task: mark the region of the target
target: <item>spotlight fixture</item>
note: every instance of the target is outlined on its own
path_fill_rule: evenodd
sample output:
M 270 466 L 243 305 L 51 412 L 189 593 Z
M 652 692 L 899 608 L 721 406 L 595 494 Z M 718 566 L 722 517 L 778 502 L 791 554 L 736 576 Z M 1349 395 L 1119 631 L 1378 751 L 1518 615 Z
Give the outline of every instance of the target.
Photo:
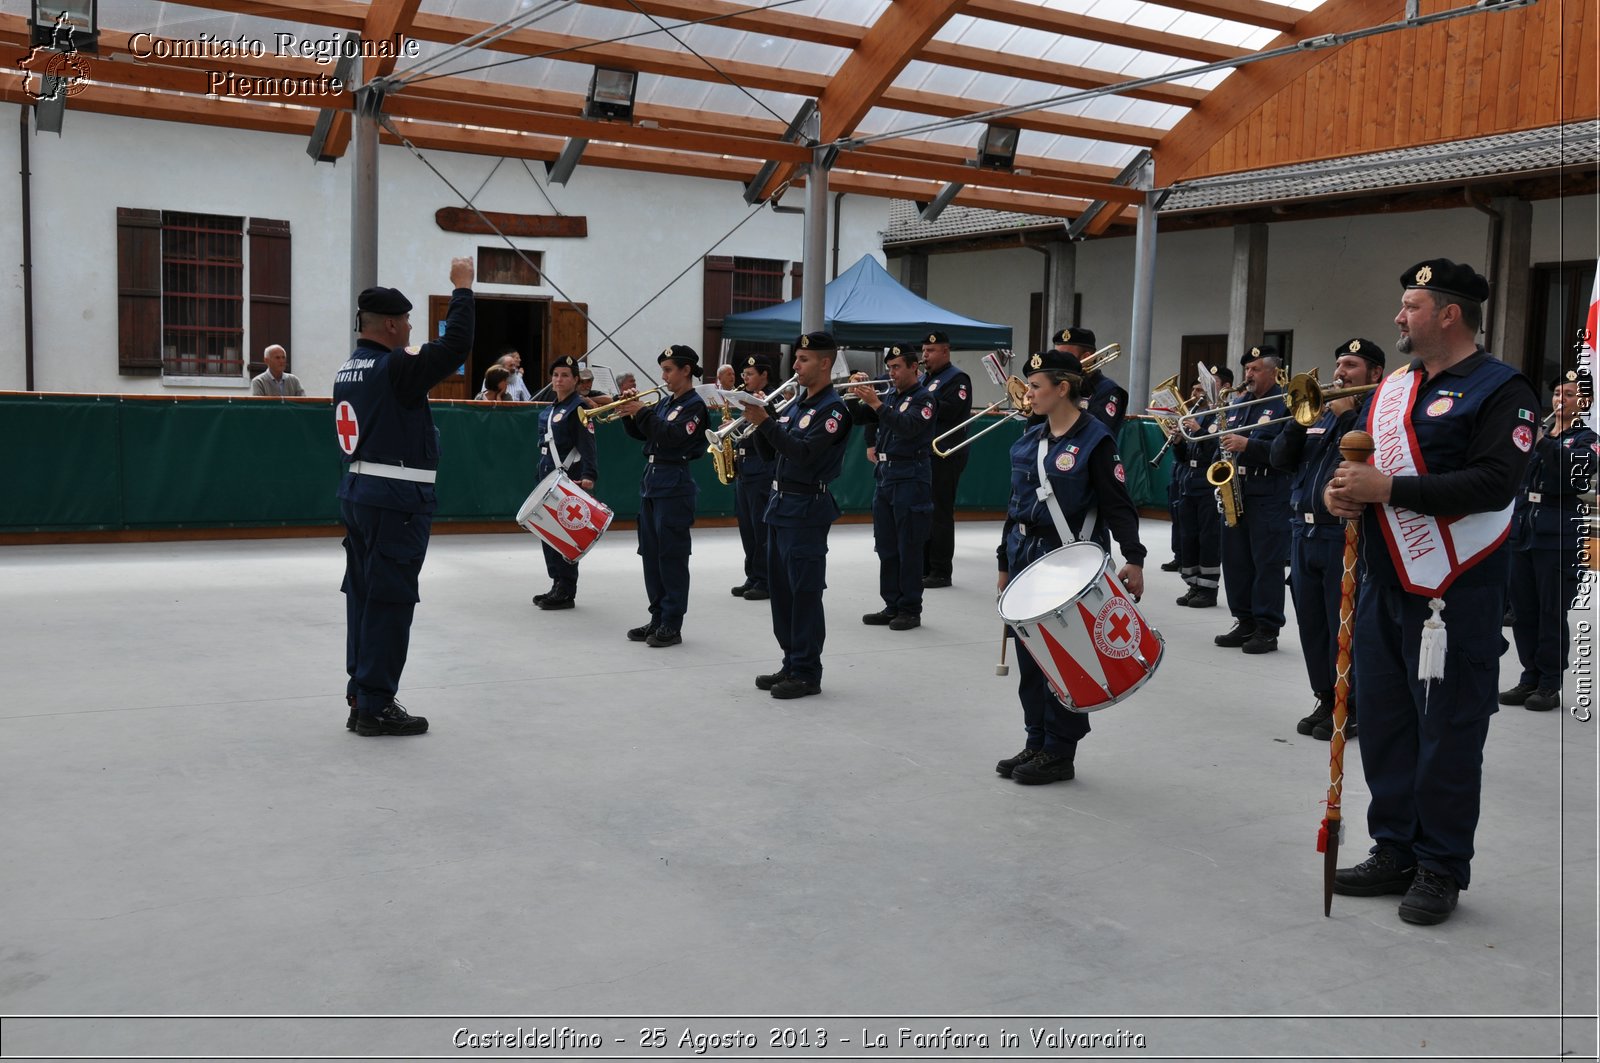
M 583 113 L 585 117 L 631 122 L 633 114 L 638 75 L 636 71 L 596 67 L 589 86 Z
M 976 164 L 979 168 L 1002 170 L 1013 170 L 1020 131 L 1017 127 L 990 124 L 986 126 L 979 143 Z
M 98 53 L 97 0 L 32 0 L 31 41 L 33 46 L 53 49 L 60 52 Z

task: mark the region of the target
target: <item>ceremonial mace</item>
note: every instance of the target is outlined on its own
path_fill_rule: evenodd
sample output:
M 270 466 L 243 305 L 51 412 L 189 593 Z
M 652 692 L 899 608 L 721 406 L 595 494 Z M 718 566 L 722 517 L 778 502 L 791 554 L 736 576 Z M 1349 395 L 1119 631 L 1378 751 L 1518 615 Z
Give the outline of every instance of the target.
M 1330 915 L 1342 826 L 1342 797 L 1345 732 L 1348 716 L 1354 618 L 1355 576 L 1358 553 L 1360 517 L 1346 521 L 1340 601 L 1340 620 L 1337 643 L 1336 674 L 1326 812 L 1317 836 L 1317 849 L 1324 854 L 1324 916 Z M 1354 430 L 1345 434 L 1340 440 L 1340 452 L 1345 461 L 1364 464 L 1370 460 L 1374 447 L 1373 438 L 1366 432 Z

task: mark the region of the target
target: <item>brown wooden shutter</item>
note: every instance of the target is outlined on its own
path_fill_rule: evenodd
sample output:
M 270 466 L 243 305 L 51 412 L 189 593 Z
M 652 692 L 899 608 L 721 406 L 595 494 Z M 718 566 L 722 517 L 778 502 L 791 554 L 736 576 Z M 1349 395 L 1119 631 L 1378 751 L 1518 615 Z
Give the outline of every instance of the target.
M 791 284 L 791 292 L 790 299 L 799 299 L 803 297 L 803 261 L 793 261 L 790 268 Z
M 719 364 L 723 320 L 732 307 L 734 262 L 733 257 L 717 256 L 706 256 L 704 260 L 702 362 L 707 365 Z
M 469 382 L 470 364 L 474 356 L 469 352 L 462 370 L 447 377 L 428 392 L 430 399 L 471 400 L 479 390 Z M 419 340 L 413 336 L 413 342 L 418 344 L 438 339 L 440 335 L 440 325 L 447 319 L 451 296 L 429 295 L 428 300 L 428 323 L 425 335 Z
M 289 221 L 251 218 L 248 223 L 250 286 L 249 320 L 248 325 L 250 375 L 256 375 L 265 370 L 263 350 L 274 343 L 283 346 L 289 354 L 289 369 L 292 370 L 294 352 L 290 343 L 290 309 L 291 265 Z
M 542 376 L 548 380 L 550 361 L 556 357 L 569 356 L 575 359 L 583 359 L 588 350 L 588 336 L 587 305 L 580 303 L 551 302 L 549 316 L 549 341 L 546 346 Z
M 161 211 L 118 207 L 117 212 L 118 283 L 118 368 L 121 375 L 152 375 L 160 373 L 162 366 L 161 341 L 162 302 L 161 295 Z

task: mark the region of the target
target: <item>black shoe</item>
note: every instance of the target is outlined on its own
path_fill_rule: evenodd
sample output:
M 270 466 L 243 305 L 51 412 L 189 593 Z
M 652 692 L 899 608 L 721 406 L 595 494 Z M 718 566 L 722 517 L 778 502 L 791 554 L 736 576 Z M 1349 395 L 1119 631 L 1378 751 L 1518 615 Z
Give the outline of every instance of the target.
M 645 640 L 646 645 L 652 648 L 661 648 L 679 645 L 683 641 L 680 630 L 658 627 L 647 636 Z
M 646 641 L 656 630 L 657 625 L 654 620 L 644 625 L 629 629 L 626 634 L 628 641 L 641 642 Z
M 1226 633 L 1215 637 L 1214 644 L 1220 647 L 1231 648 L 1238 648 L 1243 646 L 1245 642 L 1255 634 L 1256 628 L 1253 620 L 1237 620 L 1234 627 Z
M 1537 687 L 1533 684 L 1519 682 L 1513 687 L 1500 693 L 1498 697 L 1498 703 L 1502 705 L 1511 706 L 1523 705 L 1531 694 L 1535 693 Z
M 767 600 L 771 597 L 769 591 L 763 588 L 751 588 L 743 593 L 743 599 L 752 601 Z
M 362 714 L 357 718 L 356 731 L 361 736 L 398 736 L 421 735 L 429 729 L 426 717 L 411 716 L 397 703 L 391 702 L 376 714 Z
M 1350 868 L 1336 870 L 1333 893 L 1346 896 L 1373 896 L 1407 893 L 1418 871 L 1413 858 L 1402 856 L 1398 849 L 1381 845 L 1376 847 L 1367 860 Z
M 1036 748 L 1028 747 L 1011 757 L 998 761 L 995 766 L 996 773 L 1005 778 L 1011 778 L 1015 769 L 1039 756 L 1042 751 Z
M 1315 729 L 1323 722 L 1331 718 L 1333 711 L 1334 693 L 1330 691 L 1316 691 L 1314 695 L 1316 703 L 1311 713 L 1297 722 L 1296 728 L 1297 734 L 1310 736 L 1314 734 Z
M 1560 702 L 1560 692 L 1552 689 L 1539 689 L 1527 695 L 1522 705 L 1526 710 L 1542 712 L 1556 709 Z
M 888 625 L 891 631 L 903 631 L 921 627 L 920 615 L 902 613 L 893 618 Z
M 1417 867 L 1413 883 L 1406 892 L 1398 910 L 1401 920 L 1408 923 L 1424 925 L 1434 925 L 1446 921 L 1457 905 L 1459 889 L 1452 876 L 1432 871 L 1423 867 Z
M 820 683 L 791 676 L 776 683 L 771 688 L 771 696 L 778 699 L 792 699 L 821 693 Z
M 1321 741 L 1331 741 L 1333 734 L 1333 721 L 1331 716 L 1315 726 L 1311 736 L 1315 739 Z M 1356 739 L 1359 733 L 1352 705 L 1348 712 L 1345 724 L 1344 735 L 1347 742 Z
M 743 597 L 747 591 L 751 589 L 751 584 L 748 582 L 731 588 L 731 594 L 735 597 Z
M 897 611 L 891 608 L 886 608 L 880 611 L 863 615 L 862 620 L 863 624 L 871 626 L 887 626 L 897 617 Z
M 354 731 L 357 729 L 358 713 L 356 706 L 356 698 L 352 695 L 347 695 L 346 699 L 348 708 L 348 715 L 346 724 L 347 730 Z
M 541 608 L 545 608 L 545 604 L 555 592 L 554 587 L 549 591 L 535 595 L 531 599 L 533 604 Z
M 1027 785 L 1036 785 L 1072 780 L 1075 776 L 1073 760 L 1041 750 L 1037 755 L 1013 769 L 1011 776 L 1016 782 Z
M 545 596 L 542 602 L 536 600 L 536 604 L 543 610 L 563 610 L 575 608 L 575 596 L 572 592 L 563 590 L 556 590 Z
M 1177 605 L 1186 607 L 1190 605 L 1190 600 L 1196 592 L 1196 587 L 1190 586 L 1183 595 L 1174 600 Z
M 1217 605 L 1217 591 L 1213 588 L 1202 588 L 1196 587 L 1186 596 L 1188 600 L 1184 604 L 1192 608 L 1209 608 Z
M 1244 642 L 1241 648 L 1244 654 L 1264 654 L 1278 651 L 1278 640 L 1275 632 L 1271 632 L 1266 629 L 1260 629 Z
M 755 680 L 755 685 L 757 689 L 770 691 L 778 684 L 791 678 L 788 672 L 780 671 L 775 673 L 758 675 Z
M 1181 562 L 1176 558 L 1159 566 L 1161 571 L 1166 572 L 1179 572 L 1182 568 Z
M 922 582 L 923 588 L 944 588 L 952 586 L 952 579 L 948 576 L 929 575 L 923 577 Z

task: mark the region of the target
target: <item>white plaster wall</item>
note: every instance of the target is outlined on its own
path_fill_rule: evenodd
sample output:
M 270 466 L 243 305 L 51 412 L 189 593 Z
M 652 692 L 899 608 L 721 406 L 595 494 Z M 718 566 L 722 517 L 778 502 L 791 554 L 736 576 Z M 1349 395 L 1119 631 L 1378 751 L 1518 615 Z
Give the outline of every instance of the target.
M 35 368 L 37 390 L 188 393 L 225 390 L 212 382 L 199 389 L 117 374 L 116 207 L 172 209 L 289 219 L 293 241 L 292 335 L 287 341 L 296 371 L 311 394 L 326 394 L 353 340 L 349 294 L 349 164 L 313 164 L 304 152 L 305 138 L 71 113 L 63 136 L 33 137 Z M 588 216 L 588 239 L 516 239 L 517 247 L 544 252 L 550 287 L 479 285 L 483 293 L 562 296 L 587 304 L 590 317 L 654 375 L 654 354 L 670 342 L 700 343 L 703 315 L 701 258 L 708 253 L 797 260 L 802 257 L 801 217 L 763 210 L 714 250 L 710 246 L 750 213 L 736 183 L 580 166 L 568 186 L 547 189 L 560 211 Z M 455 193 L 404 148 L 388 147 L 380 158 L 379 283 L 400 288 L 421 310 L 415 337 L 425 333 L 427 295 L 449 293 L 448 261 L 499 241 L 497 237 L 445 233 L 432 220 L 437 208 L 462 205 Z M 435 166 L 484 210 L 547 214 L 549 207 L 518 160 L 507 159 L 479 194 L 496 161 L 490 157 L 424 152 Z M 0 389 L 22 388 L 19 201 L 13 192 L 1 198 L 0 327 L 15 340 L 0 356 Z M 879 249 L 889 201 L 846 195 L 841 205 L 840 269 Z M 621 330 L 619 324 L 691 264 L 683 278 Z M 610 349 L 595 354 L 596 362 L 624 366 L 623 356 Z M 0 156 L 15 174 L 16 137 Z M 603 338 L 591 325 L 591 345 Z
M 0 389 L 22 387 L 25 380 L 24 323 L 22 308 L 23 261 L 20 216 L 20 178 L 13 176 L 8 180 L 0 181 L 0 250 L 0 336 L 7 338 L 0 346 Z M 19 107 L 3 107 L 0 113 L 7 121 L 0 124 L 6 130 L 0 133 L 0 174 L 19 175 L 20 151 L 17 118 Z

